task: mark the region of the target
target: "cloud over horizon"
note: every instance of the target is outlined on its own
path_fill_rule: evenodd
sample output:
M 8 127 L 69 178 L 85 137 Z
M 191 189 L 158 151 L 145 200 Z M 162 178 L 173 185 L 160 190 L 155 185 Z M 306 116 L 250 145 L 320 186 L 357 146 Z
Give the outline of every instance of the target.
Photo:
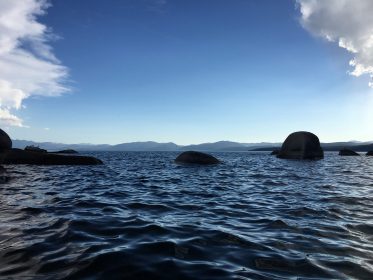
M 345 49 L 354 56 L 348 64 L 353 68 L 348 74 L 358 77 L 364 75 L 370 75 L 371 79 L 368 86 L 373 87 L 373 5 L 373 1 L 369 0 L 311 0 L 296 0 L 301 12 L 301 22 L 304 28 L 313 34 L 322 37 L 331 42 L 338 44 L 338 46 Z
M 34 96 L 57 96 L 70 90 L 65 84 L 68 74 L 68 69 L 54 56 L 52 48 L 48 43 L 53 37 L 53 35 L 47 26 L 37 21 L 37 17 L 45 14 L 47 8 L 51 5 L 45 0 L 25 0 L 21 1 L 7 0 L 0 0 L 0 124 L 20 127 L 24 126 L 22 119 L 14 115 L 14 111 L 21 110 L 24 99 Z

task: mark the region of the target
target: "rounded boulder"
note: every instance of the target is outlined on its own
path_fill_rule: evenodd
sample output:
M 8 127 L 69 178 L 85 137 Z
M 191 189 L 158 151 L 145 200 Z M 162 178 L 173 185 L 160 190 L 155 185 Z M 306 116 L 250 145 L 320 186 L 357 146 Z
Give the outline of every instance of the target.
M 204 165 L 217 164 L 221 162 L 216 158 L 211 155 L 205 153 L 192 151 L 186 151 L 188 152 L 184 152 L 178 156 L 175 160 L 175 163 L 182 164 L 195 164 Z
M 12 142 L 9 136 L 6 132 L 1 129 L 0 130 L 0 150 L 8 150 L 12 148 Z
M 298 131 L 300 132 L 295 132 L 291 134 L 287 137 L 280 150 L 277 156 L 278 158 L 287 159 L 299 159 L 316 160 L 324 158 L 324 153 L 321 147 L 319 139 L 315 134 L 308 132 L 302 131 Z
M 339 155 L 342 156 L 361 156 L 358 153 L 352 150 L 348 149 L 343 149 L 339 151 Z

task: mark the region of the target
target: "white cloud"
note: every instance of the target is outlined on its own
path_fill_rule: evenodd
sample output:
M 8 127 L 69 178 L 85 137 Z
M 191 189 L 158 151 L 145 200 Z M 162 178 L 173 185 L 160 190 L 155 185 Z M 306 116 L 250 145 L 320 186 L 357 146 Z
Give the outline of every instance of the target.
M 20 90 L 15 88 L 11 85 L 9 81 L 4 80 L 0 80 L 0 103 L 2 107 L 5 107 L 19 109 L 21 106 L 22 100 L 26 97 L 24 92 Z
M 14 126 L 23 127 L 22 120 L 16 116 L 11 114 L 8 109 L 1 109 L 0 107 L 0 124 L 6 126 Z
M 51 46 L 47 43 L 53 36 L 46 26 L 37 21 L 37 17 L 43 15 L 49 6 L 46 0 L 0 0 L 0 123 L 15 126 L 23 126 L 21 119 L 11 113 L 12 110 L 18 110 L 24 108 L 22 104 L 23 100 L 29 97 L 37 95 L 42 96 L 57 96 L 70 90 L 64 84 L 67 78 L 68 73 L 68 69 L 61 64 L 54 55 Z
M 340 47 L 345 49 L 353 55 L 353 59 L 349 63 L 353 69 L 349 73 L 354 76 L 369 75 L 373 78 L 373 0 L 296 0 L 300 7 L 302 25 L 313 34 L 323 37 L 329 41 L 334 42 Z M 368 84 L 373 88 L 373 80 Z

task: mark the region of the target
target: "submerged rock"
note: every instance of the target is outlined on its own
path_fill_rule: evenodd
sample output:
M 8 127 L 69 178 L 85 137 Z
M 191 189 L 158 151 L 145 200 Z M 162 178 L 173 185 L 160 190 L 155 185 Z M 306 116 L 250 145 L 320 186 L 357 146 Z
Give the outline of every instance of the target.
M 0 150 L 8 150 L 12 148 L 12 142 L 9 136 L 6 132 L 1 129 L 0 130 Z
M 36 151 L 29 151 L 18 149 L 10 149 L 0 153 L 1 164 L 21 164 L 44 165 L 93 165 L 102 164 L 102 161 L 93 157 L 89 156 L 83 156 L 61 155 L 48 153 L 44 153 Z
M 366 155 L 367 156 L 373 156 L 373 151 L 368 151 Z
M 188 152 L 184 152 L 178 156 L 175 160 L 175 163 L 184 164 L 198 164 L 202 165 L 217 164 L 221 162 L 216 158 L 211 155 L 204 153 L 193 151 L 186 151 Z
M 342 156 L 361 156 L 358 153 L 352 150 L 348 149 L 342 149 L 341 151 L 340 149 L 339 155 Z
M 297 132 L 291 134 L 287 137 L 280 150 L 277 156 L 278 158 L 287 159 L 303 159 L 316 160 L 324 158 L 324 153 L 321 147 L 320 142 L 318 137 L 310 132 L 301 131 Z

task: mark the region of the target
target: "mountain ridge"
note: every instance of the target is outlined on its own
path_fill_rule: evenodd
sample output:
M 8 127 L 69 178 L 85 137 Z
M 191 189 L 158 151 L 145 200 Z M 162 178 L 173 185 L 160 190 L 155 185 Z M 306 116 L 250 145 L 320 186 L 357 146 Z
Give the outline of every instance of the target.
M 26 140 L 13 140 L 13 147 L 22 149 L 31 145 L 39 147 L 50 151 L 54 151 L 66 149 L 73 149 L 79 151 L 184 151 L 188 150 L 207 151 L 271 151 L 280 147 L 282 143 L 259 142 L 261 143 L 242 143 L 230 141 L 220 141 L 216 142 L 186 145 L 179 145 L 172 142 L 161 143 L 153 141 L 143 141 L 115 144 L 116 145 L 104 144 L 88 144 L 84 143 L 78 144 L 68 144 L 49 142 L 38 142 Z M 336 151 L 345 148 L 350 148 L 359 151 L 366 151 L 373 150 L 373 141 L 363 142 L 349 141 L 347 142 L 343 142 L 321 143 L 322 146 L 325 151 Z

